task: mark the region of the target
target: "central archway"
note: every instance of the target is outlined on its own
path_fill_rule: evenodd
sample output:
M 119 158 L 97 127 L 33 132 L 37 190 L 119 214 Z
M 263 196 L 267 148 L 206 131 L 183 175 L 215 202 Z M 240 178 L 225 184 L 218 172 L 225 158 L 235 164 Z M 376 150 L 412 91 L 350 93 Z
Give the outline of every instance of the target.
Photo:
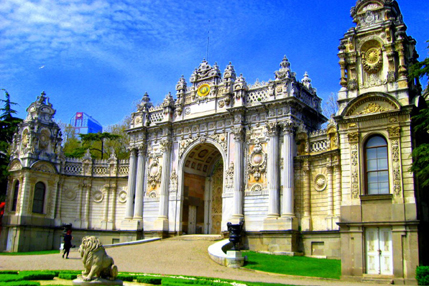
M 186 153 L 182 162 L 182 175 L 183 197 L 181 212 L 181 228 L 183 234 L 221 234 L 222 212 L 222 203 L 224 164 L 223 156 L 217 147 L 213 144 L 207 142 L 205 143 L 200 143 L 190 147 Z

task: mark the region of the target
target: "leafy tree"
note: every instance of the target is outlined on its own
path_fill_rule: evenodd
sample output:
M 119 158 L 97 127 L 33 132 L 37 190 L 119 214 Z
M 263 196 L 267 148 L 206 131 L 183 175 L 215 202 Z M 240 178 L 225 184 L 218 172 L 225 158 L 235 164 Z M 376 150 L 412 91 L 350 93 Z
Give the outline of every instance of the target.
M 12 142 L 14 133 L 16 132 L 18 125 L 22 120 L 22 119 L 13 116 L 18 112 L 11 108 L 17 103 L 11 102 L 10 95 L 5 89 L 1 89 L 5 92 L 5 99 L 0 99 L 0 100 L 4 105 L 0 109 L 1 114 L 0 115 L 0 201 L 4 201 L 6 192 L 8 172 L 7 170 L 9 162 L 10 152 L 10 145 Z
M 122 123 L 111 125 L 106 128 L 107 132 L 91 134 L 76 134 L 75 129 L 69 124 L 58 122 L 62 129 L 65 137 L 63 150 L 66 157 L 80 158 L 83 157 L 87 149 L 90 149 L 93 158 L 99 158 L 97 159 L 108 158 L 111 154 L 112 150 L 114 151 L 118 159 L 125 159 L 129 157 L 129 152 L 127 149 L 129 142 L 129 138 L 125 131 L 128 127 L 130 122 L 130 117 L 126 117 Z
M 411 169 L 416 175 L 420 183 L 423 188 L 429 187 L 429 108 L 423 108 L 417 115 L 413 116 L 413 122 L 415 137 L 417 141 L 417 147 L 412 151 L 413 163 Z M 414 64 L 410 67 L 409 72 L 409 77 L 411 80 L 417 78 L 422 78 L 424 77 L 429 78 L 429 58 L 427 58 L 422 61 Z
M 116 134 L 112 134 L 108 132 L 105 132 L 101 133 L 97 133 L 79 134 L 80 137 L 82 142 L 83 147 L 89 147 L 85 149 L 90 149 L 90 151 L 99 151 L 101 159 L 103 159 L 105 151 L 104 150 L 104 145 L 106 140 L 117 140 L 121 136 Z
M 424 77 L 428 78 L 429 76 L 429 58 L 425 58 L 423 61 L 419 62 L 416 63 L 411 66 L 409 70 L 409 75 L 410 79 L 418 78 L 422 78 Z M 428 44 L 428 48 L 429 50 L 429 40 L 427 41 L 426 41 Z

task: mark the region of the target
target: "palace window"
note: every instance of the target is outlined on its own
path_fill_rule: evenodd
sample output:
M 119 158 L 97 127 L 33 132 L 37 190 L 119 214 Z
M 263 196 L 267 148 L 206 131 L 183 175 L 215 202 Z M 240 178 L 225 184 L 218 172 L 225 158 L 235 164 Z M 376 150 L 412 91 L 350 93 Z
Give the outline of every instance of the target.
M 33 210 L 32 208 L 33 213 L 38 213 L 43 214 L 45 196 L 45 192 L 46 188 L 44 183 L 41 182 L 37 182 L 35 186 L 34 196 L 33 203 Z
M 14 188 L 13 198 L 11 211 L 16 211 L 18 198 L 19 192 L 19 182 L 18 179 L 15 183 Z
M 376 135 L 369 138 L 365 145 L 365 158 L 366 164 L 365 168 L 366 180 L 366 193 L 370 195 L 377 194 L 389 194 L 389 186 L 388 165 L 387 146 L 387 142 L 384 137 Z

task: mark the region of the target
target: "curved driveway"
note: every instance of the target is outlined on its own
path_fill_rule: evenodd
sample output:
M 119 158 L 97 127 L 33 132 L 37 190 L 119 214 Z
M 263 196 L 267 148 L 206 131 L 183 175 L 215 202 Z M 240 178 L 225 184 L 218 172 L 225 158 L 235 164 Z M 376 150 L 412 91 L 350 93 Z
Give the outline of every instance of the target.
M 189 241 L 170 239 L 161 240 L 142 244 L 107 248 L 107 253 L 114 259 L 119 271 L 151 273 L 215 277 L 227 279 L 247 281 L 256 281 L 300 285 L 377 285 L 366 283 L 357 283 L 333 280 L 323 280 L 271 274 L 242 269 L 233 269 L 222 266 L 214 262 L 208 257 L 207 247 L 215 242 L 201 240 Z M 13 256 L 0 255 L 0 270 L 79 270 L 83 269 L 79 254 L 76 250 L 70 253 L 70 260 L 62 259 L 59 254 L 43 255 Z

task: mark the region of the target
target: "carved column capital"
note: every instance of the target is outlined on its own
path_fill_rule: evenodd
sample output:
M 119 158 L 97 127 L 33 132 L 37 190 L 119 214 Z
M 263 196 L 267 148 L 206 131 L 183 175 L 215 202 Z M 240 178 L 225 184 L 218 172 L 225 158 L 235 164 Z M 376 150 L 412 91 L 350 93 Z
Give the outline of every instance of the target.
M 388 127 L 389 139 L 398 138 L 400 137 L 401 131 L 401 127 L 399 126 L 395 126 L 391 127 Z
M 267 122 L 266 124 L 267 134 L 269 137 L 273 137 L 278 135 L 278 124 L 275 122 Z
M 359 143 L 359 132 L 350 132 L 349 134 L 348 132 L 348 137 L 349 143 Z
M 280 124 L 280 128 L 281 126 L 282 130 L 285 134 L 292 133 L 294 130 L 294 123 L 291 119 L 283 121 Z
M 231 131 L 234 136 L 234 140 L 237 141 L 242 141 L 243 139 L 244 131 L 244 127 L 242 126 L 235 126 L 233 127 L 232 127 Z
M 171 139 L 167 138 L 165 138 L 160 141 L 160 148 L 162 152 L 165 152 L 170 150 L 172 145 L 172 143 Z

